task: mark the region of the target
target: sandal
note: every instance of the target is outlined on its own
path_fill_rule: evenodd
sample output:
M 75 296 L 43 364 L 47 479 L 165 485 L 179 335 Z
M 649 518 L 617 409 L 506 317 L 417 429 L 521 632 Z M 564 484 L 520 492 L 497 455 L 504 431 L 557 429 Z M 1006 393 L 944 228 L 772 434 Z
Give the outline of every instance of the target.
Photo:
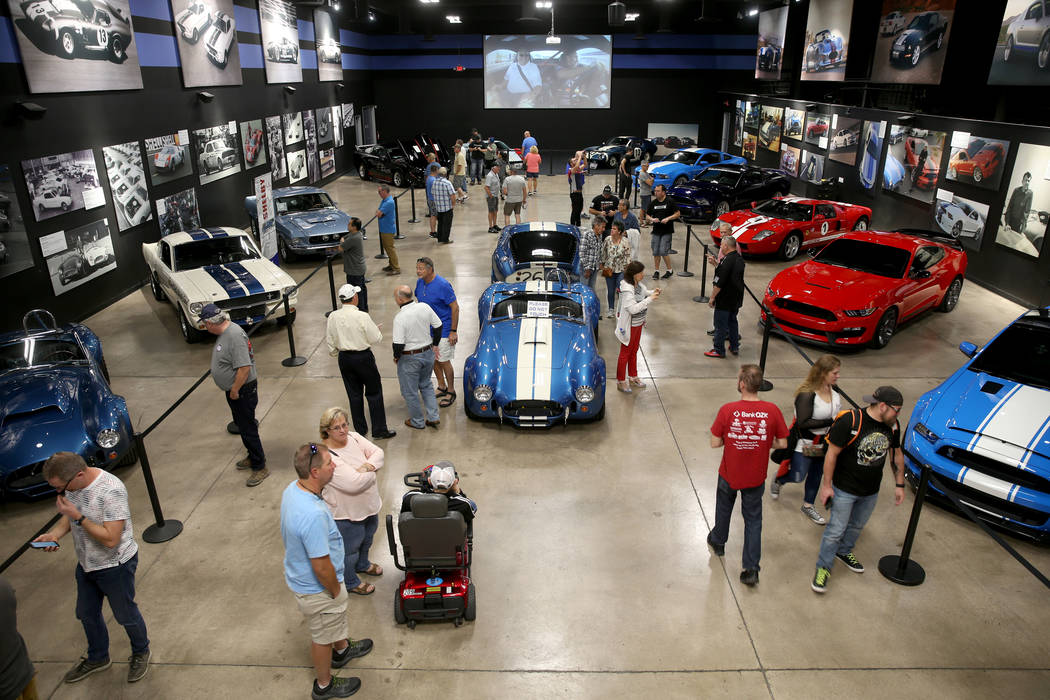
M 455 401 L 457 396 L 455 392 L 451 391 L 446 393 L 446 397 L 439 402 L 439 407 L 450 407 Z
M 349 589 L 349 592 L 354 593 L 360 595 L 368 595 L 372 594 L 375 590 L 375 585 L 365 582 L 361 582 L 359 585 L 353 588 Z
M 439 398 L 449 395 L 450 392 L 445 388 L 440 388 L 436 392 L 434 397 Z
M 359 573 L 360 573 L 372 576 L 381 576 L 383 573 L 383 568 L 376 563 L 371 563 L 369 568 Z

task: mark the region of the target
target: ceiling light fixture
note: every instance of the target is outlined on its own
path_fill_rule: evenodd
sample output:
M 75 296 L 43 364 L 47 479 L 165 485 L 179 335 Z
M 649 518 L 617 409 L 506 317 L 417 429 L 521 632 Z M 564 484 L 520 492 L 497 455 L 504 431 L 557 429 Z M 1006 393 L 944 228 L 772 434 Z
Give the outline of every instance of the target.
M 368 21 L 373 22 L 376 20 L 376 16 L 373 11 L 369 11 L 367 17 L 368 17 Z
M 752 8 L 748 9 L 747 14 L 750 18 L 759 14 L 759 12 L 758 8 Z
M 625 16 L 625 22 L 631 22 L 636 21 L 640 15 L 640 13 L 634 12 L 628 12 Z
M 462 24 L 460 16 L 456 15 L 446 15 L 447 21 L 451 24 Z
M 437 4 L 441 1 L 439 0 L 420 0 L 421 4 Z
M 540 9 L 550 9 L 551 15 L 551 28 L 545 40 L 546 45 L 557 45 L 561 43 L 560 37 L 555 36 L 554 23 L 554 11 L 553 2 L 546 1 L 542 2 L 537 1 L 537 7 L 541 7 L 541 4 L 547 6 Z
M 537 9 L 552 9 L 553 3 L 549 0 L 538 0 L 535 4 Z

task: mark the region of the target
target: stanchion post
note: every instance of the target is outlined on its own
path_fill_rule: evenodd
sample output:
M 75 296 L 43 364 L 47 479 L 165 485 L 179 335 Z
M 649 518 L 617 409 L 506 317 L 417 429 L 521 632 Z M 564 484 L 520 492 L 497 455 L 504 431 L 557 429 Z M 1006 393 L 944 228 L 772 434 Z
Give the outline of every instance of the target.
M 910 554 L 928 485 L 929 475 L 929 467 L 922 464 L 920 482 L 912 510 L 907 531 L 900 555 L 886 555 L 879 560 L 878 568 L 884 577 L 898 584 L 908 586 L 916 586 L 922 584 L 925 578 L 925 572 L 922 566 L 910 559 Z
M 307 362 L 307 358 L 297 355 L 295 347 L 293 329 L 294 321 L 291 315 L 288 294 L 283 295 L 283 301 L 285 312 L 285 323 L 288 337 L 290 352 L 289 357 L 281 361 L 281 364 L 286 367 L 301 366 Z
M 411 208 L 411 218 L 407 221 L 410 223 L 419 223 L 420 221 L 417 217 L 416 208 L 414 186 L 410 186 Z
M 683 270 L 678 272 L 678 276 L 687 277 L 691 277 L 695 275 L 688 270 L 692 235 L 691 226 L 687 224 L 687 237 L 685 257 Z
M 772 383 L 765 379 L 765 369 L 769 342 L 772 326 L 771 318 L 772 314 L 766 311 L 767 318 L 763 328 L 763 333 L 759 365 L 763 373 L 763 380 L 758 391 L 769 391 L 774 388 Z
M 695 302 L 706 304 L 710 302 L 709 298 L 706 294 L 707 268 L 708 264 L 708 247 L 705 242 L 703 245 L 703 263 L 701 275 L 701 288 L 699 296 L 694 296 L 692 300 Z
M 398 202 L 398 197 L 394 197 L 395 219 L 395 239 L 402 239 L 403 237 L 400 231 L 399 211 Z
M 376 259 L 387 259 L 388 257 L 386 253 L 382 238 L 383 233 L 379 233 L 377 237 L 379 241 L 380 249 L 379 253 L 373 257 Z
M 330 287 L 332 309 L 333 311 L 337 309 L 336 287 L 334 277 L 333 261 L 334 257 L 332 254 L 327 257 L 327 264 Z
M 151 504 L 155 518 L 155 523 L 144 530 L 142 538 L 147 543 L 160 543 L 168 541 L 179 535 L 183 528 L 183 524 L 177 520 L 165 520 L 163 515 L 142 434 L 137 432 L 133 436 L 135 446 Z

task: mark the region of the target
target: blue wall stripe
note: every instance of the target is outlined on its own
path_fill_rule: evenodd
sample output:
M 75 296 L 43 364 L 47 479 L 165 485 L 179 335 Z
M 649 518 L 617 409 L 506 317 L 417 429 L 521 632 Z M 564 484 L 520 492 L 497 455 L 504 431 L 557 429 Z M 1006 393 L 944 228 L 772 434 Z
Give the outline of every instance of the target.
M 161 20 L 173 21 L 173 17 L 168 0 L 130 0 L 130 9 L 132 17 L 146 17 Z
M 480 51 L 483 45 L 482 35 L 433 35 L 433 41 L 424 41 L 421 35 L 385 35 L 369 37 L 368 48 L 393 50 L 402 49 L 423 50 L 446 49 L 459 49 L 473 51 Z
M 369 57 L 369 70 L 428 70 L 451 69 L 458 64 L 470 69 L 479 69 L 483 68 L 482 56 L 476 54 L 457 56 L 453 55 L 415 56 L 377 56 Z
M 636 40 L 633 35 L 618 34 L 613 36 L 613 49 L 694 49 L 723 50 L 744 49 L 757 50 L 757 35 L 752 34 L 744 35 L 695 35 L 651 34 L 640 40 Z
M 368 37 L 365 35 L 347 30 L 340 29 L 340 42 L 342 46 L 357 48 L 368 48 Z
M 263 49 L 260 44 L 250 44 L 238 43 L 241 65 L 242 69 L 248 68 L 255 69 L 264 69 Z
M 175 37 L 135 31 L 135 37 L 140 65 L 144 67 L 179 67 L 180 65 Z
M 21 63 L 20 55 L 16 45 L 15 29 L 10 17 L 0 16 L 0 49 L 0 62 L 5 63 Z
M 750 70 L 754 68 L 755 60 L 754 56 L 680 55 L 667 55 L 619 54 L 613 53 L 613 69 L 640 69 L 735 70 Z
M 315 50 L 302 49 L 300 52 L 300 62 L 302 69 L 317 69 L 317 59 Z
M 371 65 L 370 58 L 366 55 L 342 53 L 342 66 L 344 70 L 369 70 Z
M 253 8 L 244 7 L 239 5 L 234 5 L 234 17 L 237 31 L 257 34 L 261 34 L 258 10 Z
M 310 41 L 314 41 L 314 26 L 312 21 L 302 20 L 297 20 L 299 36 L 300 40 Z

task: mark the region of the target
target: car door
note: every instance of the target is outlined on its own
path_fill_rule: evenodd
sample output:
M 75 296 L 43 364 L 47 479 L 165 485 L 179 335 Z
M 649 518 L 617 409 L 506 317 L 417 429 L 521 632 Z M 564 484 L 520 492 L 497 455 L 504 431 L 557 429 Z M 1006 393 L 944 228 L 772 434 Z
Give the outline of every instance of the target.
M 761 173 L 750 171 L 743 173 L 734 194 L 733 206 L 736 207 L 743 203 L 749 204 L 753 201 L 767 198 L 762 196 L 762 178 Z
M 1037 39 L 1038 28 L 1040 21 L 1043 17 L 1043 2 L 1040 0 L 1031 4 L 1028 9 L 1023 20 L 1019 23 L 1017 31 L 1017 44 L 1032 45 Z
M 842 234 L 842 223 L 834 207 L 828 204 L 821 203 L 814 206 L 813 224 L 810 230 L 813 232 L 812 240 L 823 245 Z M 807 241 L 811 239 L 808 235 Z
M 159 243 L 158 248 L 158 263 L 155 273 L 157 274 L 158 282 L 170 301 L 178 298 L 177 292 L 174 288 L 172 269 L 172 247 L 169 242 L 162 239 Z
M 900 301 L 902 310 L 901 317 L 903 319 L 914 315 L 931 306 L 939 296 L 940 291 L 938 275 L 934 274 L 938 269 L 937 264 L 943 260 L 946 254 L 942 247 L 934 245 L 924 245 L 917 249 L 908 268 L 908 278 L 902 289 L 902 297 Z

